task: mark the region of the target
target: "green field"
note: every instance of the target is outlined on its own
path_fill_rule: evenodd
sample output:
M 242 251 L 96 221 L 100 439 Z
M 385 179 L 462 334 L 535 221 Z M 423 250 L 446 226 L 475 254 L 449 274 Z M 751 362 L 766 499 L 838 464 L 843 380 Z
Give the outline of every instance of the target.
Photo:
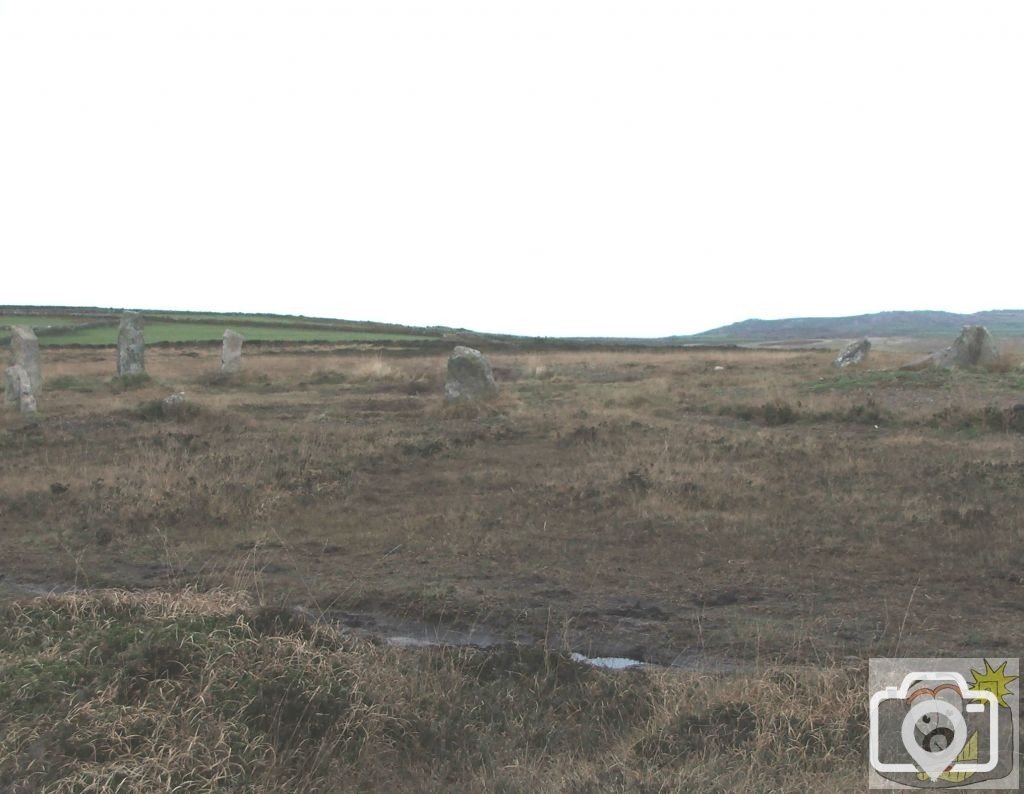
M 68 327 L 92 321 L 95 318 L 67 315 L 29 315 L 0 313 L 0 328 L 13 325 L 29 326 L 38 329 L 53 326 Z
M 274 328 L 236 324 L 230 327 L 250 341 L 314 342 L 377 341 L 402 341 L 430 339 L 426 336 L 412 335 L 386 334 L 360 331 L 308 329 L 290 327 Z M 145 336 L 147 343 L 172 342 L 197 342 L 219 340 L 227 326 L 222 324 L 158 322 L 146 323 Z M 118 330 L 116 326 L 76 330 L 40 337 L 40 345 L 65 345 L 72 344 L 95 345 L 116 345 Z
M 404 329 L 400 327 L 369 323 L 353 323 L 336 320 L 316 320 L 283 316 L 234 314 L 228 315 L 153 312 L 146 314 L 145 336 L 148 343 L 185 343 L 215 341 L 221 338 L 226 327 L 236 331 L 250 341 L 283 342 L 344 342 L 411 341 L 435 339 L 438 335 L 422 329 Z M 118 313 L 70 310 L 65 315 L 57 312 L 30 314 L 22 312 L 0 313 L 0 344 L 5 344 L 9 338 L 7 326 L 22 325 L 34 328 L 39 336 L 40 344 L 46 346 L 73 345 L 116 345 Z

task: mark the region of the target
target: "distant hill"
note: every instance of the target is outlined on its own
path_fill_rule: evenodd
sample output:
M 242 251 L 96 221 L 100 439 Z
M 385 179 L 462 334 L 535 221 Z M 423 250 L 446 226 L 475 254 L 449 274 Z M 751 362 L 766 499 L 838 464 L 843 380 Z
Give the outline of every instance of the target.
M 778 340 L 832 339 L 862 337 L 912 337 L 945 336 L 957 333 L 964 324 L 982 324 L 997 336 L 1024 336 L 1024 310 L 994 310 L 968 314 L 960 314 L 938 311 L 892 311 L 844 317 L 814 317 L 771 320 L 749 319 L 703 332 L 684 339 L 702 342 L 754 342 Z

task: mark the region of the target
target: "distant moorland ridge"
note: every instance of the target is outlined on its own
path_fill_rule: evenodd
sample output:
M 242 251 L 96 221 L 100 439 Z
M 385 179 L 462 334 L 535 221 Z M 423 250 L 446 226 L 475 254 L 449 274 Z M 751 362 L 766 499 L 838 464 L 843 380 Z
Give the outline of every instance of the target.
M 550 346 L 631 346 L 726 345 L 849 339 L 861 337 L 954 337 L 965 324 L 985 325 L 996 337 L 1024 337 L 1024 309 L 983 311 L 968 315 L 941 311 L 890 311 L 844 317 L 811 317 L 768 320 L 749 319 L 695 334 L 654 338 L 610 337 L 530 337 L 480 332 L 442 326 L 419 327 L 385 323 L 285 315 L 145 310 L 147 342 L 219 342 L 224 329 L 229 327 L 243 334 L 251 342 L 294 342 L 457 343 Z M 43 345 L 114 345 L 120 309 L 76 307 L 0 306 L 0 345 L 6 345 L 11 325 L 33 326 Z
M 996 310 L 965 314 L 924 310 L 920 311 L 890 311 L 844 317 L 810 317 L 769 320 L 749 319 L 706 331 L 687 338 L 695 341 L 716 342 L 749 342 L 779 340 L 829 339 L 861 337 L 917 337 L 955 334 L 963 325 L 974 324 L 986 326 L 996 336 L 1024 336 L 1024 310 Z

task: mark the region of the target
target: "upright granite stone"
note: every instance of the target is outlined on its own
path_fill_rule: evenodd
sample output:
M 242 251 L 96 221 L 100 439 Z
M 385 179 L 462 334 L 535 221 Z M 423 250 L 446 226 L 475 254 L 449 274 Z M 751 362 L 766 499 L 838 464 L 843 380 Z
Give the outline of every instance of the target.
M 119 327 L 117 373 L 120 377 L 145 374 L 144 356 L 144 320 L 141 314 L 133 312 L 127 312 L 122 315 Z
M 996 363 L 999 358 L 999 352 L 989 331 L 983 326 L 964 326 L 961 333 L 951 346 L 938 354 L 936 362 L 939 366 L 954 367 L 967 367 L 986 366 Z
M 221 368 L 221 373 L 233 373 L 238 371 L 241 366 L 242 354 L 242 347 L 245 337 L 229 329 L 223 333 Z
M 39 345 L 37 337 L 31 328 L 16 326 L 11 327 L 11 346 L 13 365 L 23 367 L 29 377 L 33 394 L 39 393 L 42 387 L 41 364 Z
M 871 343 L 867 338 L 854 342 L 845 347 L 838 357 L 833 362 L 833 366 L 837 368 L 844 368 L 861 363 L 869 354 L 871 347 Z
M 10 408 L 24 414 L 34 413 L 38 410 L 32 389 L 31 380 L 26 369 L 18 364 L 5 369 L 5 404 Z
M 999 360 L 999 352 L 989 331 L 983 326 L 964 326 L 960 334 L 953 344 L 945 349 L 908 363 L 900 368 L 906 370 L 919 370 L 934 366 L 950 368 L 965 368 L 990 366 Z
M 445 385 L 445 395 L 448 400 L 483 399 L 494 397 L 497 393 L 497 388 L 489 362 L 478 350 L 463 346 L 457 346 L 449 357 L 447 372 L 447 381 Z

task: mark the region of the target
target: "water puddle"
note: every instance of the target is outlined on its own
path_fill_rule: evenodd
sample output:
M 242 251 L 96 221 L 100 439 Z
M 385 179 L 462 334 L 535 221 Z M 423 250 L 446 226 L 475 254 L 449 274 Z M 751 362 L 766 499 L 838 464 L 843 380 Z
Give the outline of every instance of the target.
M 296 615 L 312 622 L 327 622 L 341 627 L 359 636 L 399 648 L 472 648 L 485 649 L 511 645 L 536 646 L 540 640 L 525 634 L 509 635 L 495 632 L 483 627 L 458 628 L 415 620 L 396 618 L 385 614 L 344 612 L 322 613 L 299 606 L 293 608 Z M 589 653 L 571 652 L 569 657 L 575 662 L 604 670 L 621 671 L 642 668 L 720 674 L 750 674 L 762 671 L 764 667 L 755 662 L 715 657 L 699 652 L 680 654 L 664 665 L 613 654 L 616 648 L 605 646 L 611 654 L 605 655 L 584 636 L 549 637 L 550 648 L 587 648 Z M 0 574 L 0 598 L 19 598 L 45 596 L 53 593 L 84 592 L 88 590 L 56 584 L 16 582 Z
M 574 652 L 570 654 L 570 658 L 574 661 L 594 667 L 611 670 L 623 670 L 646 666 L 644 662 L 632 659 L 620 657 L 597 657 L 591 658 L 579 653 Z

